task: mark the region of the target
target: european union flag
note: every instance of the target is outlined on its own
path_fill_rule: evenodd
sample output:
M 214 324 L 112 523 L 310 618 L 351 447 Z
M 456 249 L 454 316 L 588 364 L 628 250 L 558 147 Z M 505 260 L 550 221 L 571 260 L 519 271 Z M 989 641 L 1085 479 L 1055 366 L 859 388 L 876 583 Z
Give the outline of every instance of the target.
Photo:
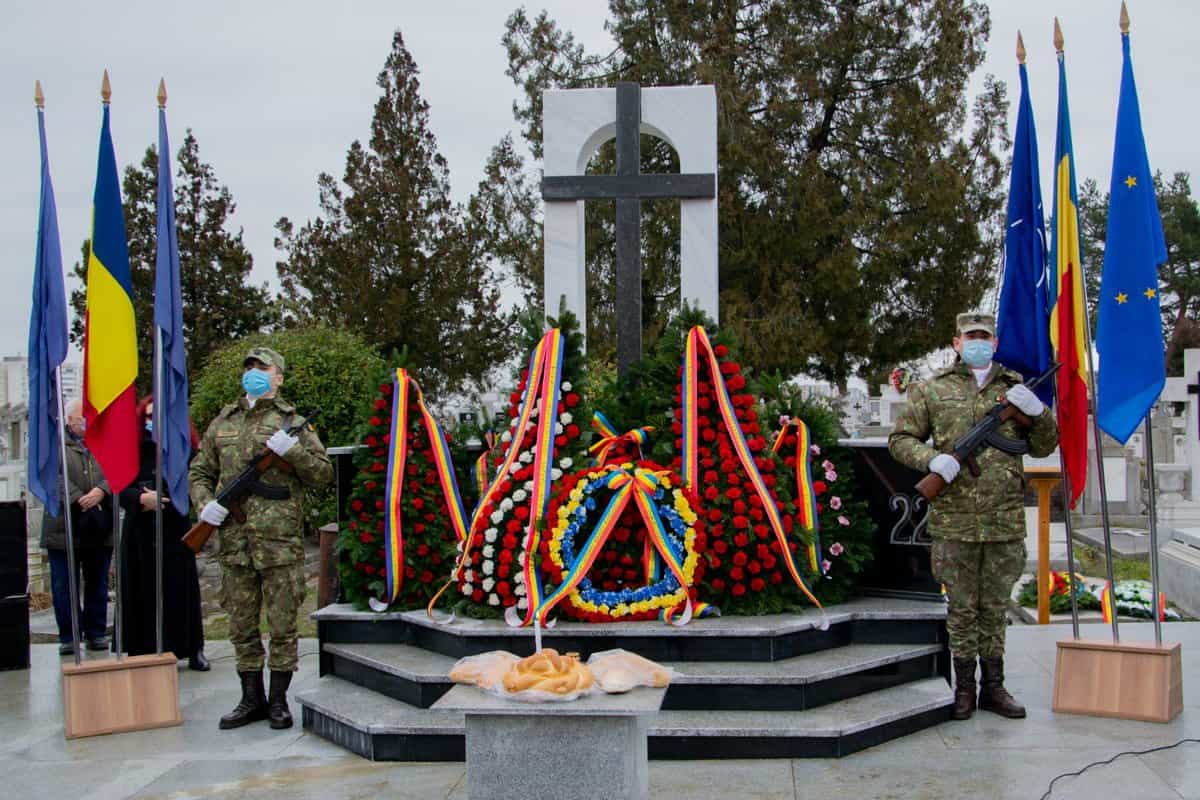
M 157 241 L 154 306 L 155 335 L 160 337 L 161 384 L 156 390 L 154 436 L 162 451 L 162 475 L 172 504 L 181 514 L 189 513 L 187 475 L 191 449 L 191 430 L 188 411 L 188 385 L 181 302 L 180 269 L 170 161 L 170 150 L 164 109 L 160 106 L 159 115 L 157 221 Z M 160 86 L 160 98 L 165 103 L 165 88 Z
M 1100 359 L 1097 394 L 1097 421 L 1104 431 L 1122 443 L 1126 442 L 1156 401 L 1165 384 L 1165 365 L 1157 268 L 1167 255 L 1151 170 L 1148 162 L 1130 54 L 1129 33 L 1122 33 L 1123 67 L 1118 110 L 1105 249 L 1098 315 L 1097 347 Z
M 56 517 L 61 515 L 60 480 L 61 449 L 57 371 L 67 356 L 67 317 L 63 271 L 55 199 L 49 170 L 43 111 L 40 107 L 40 84 L 37 93 L 39 100 L 38 121 L 41 167 L 40 212 L 37 239 L 31 315 L 28 344 L 29 420 L 27 456 L 27 487 L 44 505 L 48 514 Z
M 1037 144 L 1025 65 L 1021 62 L 1019 69 L 1021 90 L 1014 146 L 1005 235 L 1005 267 L 997 321 L 997 361 L 1029 378 L 1042 374 L 1052 362 L 1052 346 L 1050 340 L 1050 315 L 1047 286 L 1045 229 L 1038 163 Z M 1038 396 L 1049 406 L 1053 400 L 1053 385 L 1046 381 L 1037 390 Z

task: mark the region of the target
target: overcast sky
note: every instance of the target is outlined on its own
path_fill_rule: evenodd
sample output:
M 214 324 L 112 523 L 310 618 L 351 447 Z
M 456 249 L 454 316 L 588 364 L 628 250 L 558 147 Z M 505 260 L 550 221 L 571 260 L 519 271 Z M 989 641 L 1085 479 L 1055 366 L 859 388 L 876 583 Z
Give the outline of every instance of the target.
M 441 0 L 242 2 L 41 2 L 8 3 L 0 41 L 0 167 L 0 355 L 25 353 L 38 204 L 38 149 L 32 94 L 35 78 L 44 83 L 49 148 L 66 269 L 78 258 L 79 246 L 88 233 L 100 111 L 100 72 L 108 67 L 113 85 L 112 122 L 118 164 L 136 162 L 157 136 L 155 91 L 159 76 L 166 78 L 172 151 L 176 151 L 188 126 L 195 130 L 203 157 L 232 192 L 239 209 L 233 218 L 254 257 L 254 281 L 275 281 L 274 221 L 282 215 L 301 223 L 316 213 L 316 175 L 323 170 L 340 176 L 349 142 L 366 138 L 377 91 L 374 81 L 388 53 L 393 30 L 400 28 L 421 72 L 422 94 L 430 104 L 431 127 L 449 164 L 454 198 L 464 201 L 474 190 L 491 147 L 508 131 L 516 131 L 510 108 L 519 91 L 504 73 L 507 61 L 500 43 L 504 20 L 516 4 L 495 0 Z M 1017 91 L 1015 41 L 1017 28 L 1024 30 L 1046 201 L 1050 199 L 1057 79 L 1052 37 L 1053 16 L 1059 15 L 1064 26 L 1077 174 L 1108 183 L 1120 69 L 1119 0 L 994 0 L 987 61 L 973 80 L 976 89 L 989 71 L 1010 85 L 1010 126 L 1014 126 Z M 1193 54 L 1200 4 L 1190 0 L 1139 0 L 1131 4 L 1134 58 L 1151 166 L 1166 173 L 1197 172 L 1195 89 L 1200 83 L 1200 61 Z M 612 44 L 603 27 L 608 5 L 600 0 L 545 0 L 528 4 L 531 15 L 543 7 L 591 51 L 607 50 Z

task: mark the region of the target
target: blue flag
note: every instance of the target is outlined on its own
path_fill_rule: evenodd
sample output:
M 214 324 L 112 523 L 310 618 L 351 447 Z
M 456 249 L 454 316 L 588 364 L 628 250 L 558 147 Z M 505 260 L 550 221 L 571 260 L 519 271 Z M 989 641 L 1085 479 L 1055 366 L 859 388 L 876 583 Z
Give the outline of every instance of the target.
M 181 513 L 186 514 L 190 506 L 188 492 L 187 475 L 191 449 L 191 430 L 188 408 L 188 383 L 183 328 L 180 281 L 180 266 L 170 164 L 170 149 L 164 110 L 159 109 L 157 221 L 157 245 L 155 275 L 154 316 L 155 335 L 159 336 L 162 382 L 154 407 L 154 438 L 161 449 L 163 478 L 173 506 Z
M 1021 88 L 1007 210 L 1005 245 L 1005 267 L 997 321 L 997 361 L 1029 379 L 1044 372 L 1052 362 L 1052 347 L 1050 339 L 1050 313 L 1047 282 L 1045 228 L 1039 173 L 1036 138 L 1025 64 L 1020 64 L 1019 71 Z M 1045 404 L 1052 404 L 1053 384 L 1046 381 L 1036 392 Z
M 41 169 L 40 212 L 36 251 L 28 350 L 29 422 L 27 456 L 27 484 L 29 491 L 43 503 L 49 515 L 58 516 L 62 513 L 60 491 L 61 442 L 59 428 L 59 401 L 56 369 L 65 361 L 67 354 L 67 315 L 60 241 L 55 200 L 49 169 L 43 111 L 38 110 Z
M 1116 129 L 1106 239 L 1098 314 L 1097 348 L 1099 356 L 1097 399 L 1097 421 L 1103 430 L 1118 441 L 1126 442 L 1156 401 L 1165 384 L 1165 364 L 1157 266 L 1166 260 L 1167 255 L 1152 175 L 1148 161 L 1130 55 L 1129 35 L 1122 34 L 1123 66 Z

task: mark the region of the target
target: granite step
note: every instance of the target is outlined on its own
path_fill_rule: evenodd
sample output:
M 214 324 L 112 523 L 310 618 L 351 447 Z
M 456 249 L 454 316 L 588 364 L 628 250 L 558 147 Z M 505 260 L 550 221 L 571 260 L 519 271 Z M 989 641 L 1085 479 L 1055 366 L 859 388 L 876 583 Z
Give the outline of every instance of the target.
M 954 695 L 945 680 L 936 676 L 803 711 L 731 711 L 663 710 L 650 721 L 648 746 L 651 759 L 839 757 L 937 724 L 949 718 Z M 465 721 L 461 713 L 439 709 L 436 702 L 430 709 L 417 708 L 333 676 L 325 676 L 314 689 L 297 695 L 305 728 L 368 759 L 383 761 L 458 761 L 464 758 Z
M 852 644 L 772 662 L 665 662 L 677 671 L 663 709 L 803 710 L 935 675 L 938 669 L 937 657 L 944 649 L 938 644 Z M 429 707 L 452 687 L 446 676 L 456 659 L 407 644 L 324 644 L 322 648 L 322 674 L 333 674 L 357 684 L 418 707 Z

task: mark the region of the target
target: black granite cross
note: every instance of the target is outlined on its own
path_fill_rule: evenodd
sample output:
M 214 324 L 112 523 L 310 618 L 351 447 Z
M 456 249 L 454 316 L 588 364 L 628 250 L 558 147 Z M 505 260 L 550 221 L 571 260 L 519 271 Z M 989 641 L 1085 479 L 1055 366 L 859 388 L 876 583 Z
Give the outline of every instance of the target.
M 616 300 L 617 358 L 618 371 L 623 373 L 641 358 L 642 330 L 642 300 L 640 234 L 640 201 L 645 198 L 712 198 L 716 196 L 716 174 L 640 174 L 640 136 L 641 112 L 640 85 L 630 82 L 619 82 L 616 87 L 616 140 L 617 162 L 615 175 L 547 176 L 542 181 L 543 200 L 616 200 Z

